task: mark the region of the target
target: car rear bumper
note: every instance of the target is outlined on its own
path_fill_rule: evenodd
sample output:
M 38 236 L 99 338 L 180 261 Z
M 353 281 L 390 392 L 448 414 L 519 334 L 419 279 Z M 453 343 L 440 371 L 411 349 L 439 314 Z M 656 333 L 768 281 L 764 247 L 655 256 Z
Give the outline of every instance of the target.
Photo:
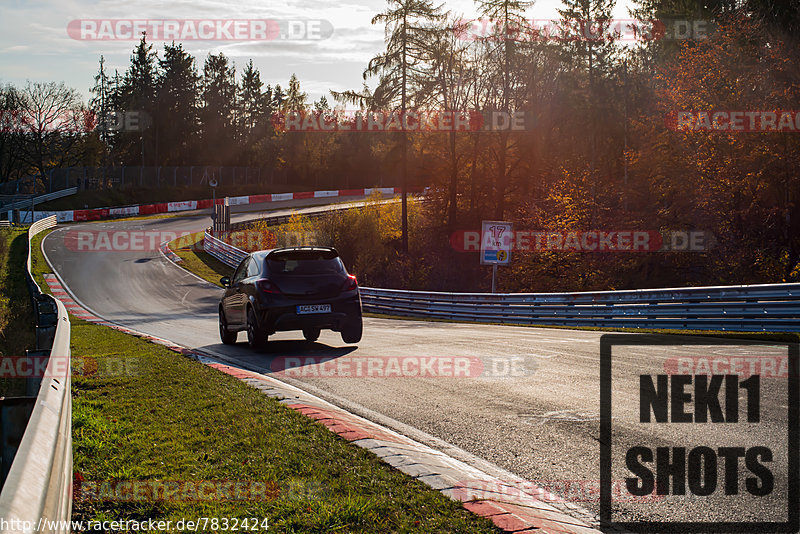
M 302 303 L 295 301 L 280 303 L 284 305 L 271 305 L 262 310 L 261 317 L 264 326 L 269 334 L 280 331 L 300 330 L 310 328 L 330 329 L 336 331 L 340 331 L 345 323 L 361 319 L 361 304 L 359 296 L 349 295 L 343 298 L 333 299 Z M 297 314 L 297 305 L 312 304 L 331 304 L 331 312 L 323 313 Z

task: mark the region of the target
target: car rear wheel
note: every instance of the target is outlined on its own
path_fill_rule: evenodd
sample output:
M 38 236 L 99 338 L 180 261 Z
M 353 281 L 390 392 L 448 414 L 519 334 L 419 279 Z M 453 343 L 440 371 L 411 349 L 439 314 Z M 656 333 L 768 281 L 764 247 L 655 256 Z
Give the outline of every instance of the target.
M 251 348 L 260 350 L 266 347 L 267 343 L 267 334 L 263 329 L 259 327 L 255 313 L 252 307 L 249 307 L 247 314 L 247 331 L 248 343 Z
M 341 331 L 341 335 L 344 342 L 350 344 L 359 342 L 362 337 L 362 317 L 357 317 L 359 318 L 346 322 Z
M 307 328 L 303 330 L 303 334 L 306 341 L 310 342 L 314 342 L 319 338 L 320 334 L 320 328 Z
M 236 343 L 238 337 L 237 332 L 231 332 L 228 330 L 227 323 L 222 310 L 220 308 L 219 313 L 219 328 L 220 336 L 222 343 L 228 345 L 232 345 Z

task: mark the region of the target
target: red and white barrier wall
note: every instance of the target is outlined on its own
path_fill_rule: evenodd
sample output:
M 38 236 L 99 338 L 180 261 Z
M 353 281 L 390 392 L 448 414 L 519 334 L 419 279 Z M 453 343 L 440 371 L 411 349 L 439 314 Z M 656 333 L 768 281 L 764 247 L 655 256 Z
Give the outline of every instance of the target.
M 185 201 L 106 208 L 62 211 L 35 211 L 35 220 L 39 220 L 52 215 L 56 215 L 58 222 L 91 221 L 112 218 L 155 214 L 211 208 L 213 203 L 212 199 Z M 356 196 L 368 196 L 377 191 L 385 195 L 392 195 L 401 192 L 401 188 L 371 188 L 336 190 L 268 194 L 228 197 L 230 206 L 256 204 L 301 199 Z M 29 223 L 31 218 L 30 211 L 20 211 L 20 219 L 22 223 Z M 224 203 L 224 198 L 218 198 L 215 203 L 220 204 Z

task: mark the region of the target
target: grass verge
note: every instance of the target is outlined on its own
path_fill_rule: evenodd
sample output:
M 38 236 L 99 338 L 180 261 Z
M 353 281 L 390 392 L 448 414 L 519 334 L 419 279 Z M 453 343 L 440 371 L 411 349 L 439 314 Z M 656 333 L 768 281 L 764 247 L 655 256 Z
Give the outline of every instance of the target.
M 15 357 L 24 356 L 26 349 L 33 349 L 35 345 L 35 320 L 26 281 L 25 273 L 27 254 L 27 229 L 3 228 L 0 232 L 0 357 Z M 0 396 L 17 396 L 25 393 L 25 379 L 17 378 L 1 378 L 0 383 Z
M 85 371 L 73 377 L 73 461 L 79 488 L 73 506 L 73 520 L 113 520 L 117 519 L 192 520 L 199 517 L 267 518 L 270 531 L 288 533 L 311 532 L 434 532 L 499 533 L 490 521 L 472 514 L 437 491 L 387 465 L 370 452 L 350 444 L 312 420 L 230 376 L 144 340 L 71 317 L 73 368 Z M 157 483 L 178 483 L 181 490 L 169 499 L 155 499 L 145 490 L 138 495 L 127 489 L 159 487 Z M 40 280 L 49 269 L 40 250 L 41 235 L 33 243 L 33 271 Z M 190 491 L 193 484 L 204 484 L 206 499 Z M 237 497 L 233 487 L 245 488 Z M 206 526 L 203 531 L 226 531 Z
M 231 276 L 234 270 L 223 263 L 203 250 L 199 250 L 199 244 L 203 239 L 204 233 L 200 232 L 190 235 L 180 237 L 172 241 L 168 244 L 169 248 L 182 259 L 181 266 L 194 274 L 207 281 L 220 287 L 222 287 L 219 281 L 222 276 Z
M 101 326 L 75 320 L 72 331 L 72 354 L 95 363 L 100 371 L 89 377 L 76 377 L 73 383 L 73 441 L 74 469 L 92 490 L 74 502 L 73 519 L 153 518 L 176 521 L 183 518 L 206 517 L 268 518 L 271 530 L 279 532 L 498 532 L 488 520 L 472 515 L 455 502 L 380 461 L 375 455 L 348 443 L 310 419 L 232 377 L 174 353 L 165 348 Z M 180 497 L 166 501 L 142 499 L 114 500 L 113 495 L 120 482 L 153 481 L 179 481 L 185 485 L 205 480 L 215 485 L 227 481 L 242 482 L 247 489 L 259 483 L 278 491 L 252 500 L 211 499 L 207 502 L 182 502 Z
M 463 321 L 428 318 L 420 318 L 370 313 L 364 313 L 365 317 L 433 322 L 442 322 L 466 324 L 480 324 L 504 326 L 515 326 L 558 329 L 632 333 L 641 333 L 673 335 L 717 337 L 724 338 L 782 342 L 797 342 L 797 335 L 791 333 L 737 332 L 706 330 L 641 329 L 630 329 L 626 330 L 598 327 L 543 325 L 514 325 L 506 323 Z M 223 276 L 230 276 L 233 270 L 203 251 L 198 251 L 194 240 L 191 244 L 179 239 L 170 243 L 170 247 L 183 260 L 179 265 L 200 277 L 219 286 L 219 278 Z

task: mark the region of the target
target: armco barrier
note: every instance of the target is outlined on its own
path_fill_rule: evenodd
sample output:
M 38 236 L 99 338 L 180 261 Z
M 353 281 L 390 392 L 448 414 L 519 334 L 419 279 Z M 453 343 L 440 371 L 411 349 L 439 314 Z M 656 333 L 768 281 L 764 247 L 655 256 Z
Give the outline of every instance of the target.
M 33 525 L 32 530 L 41 525 L 40 532 L 68 532 L 72 498 L 71 486 L 72 471 L 71 407 L 70 325 L 66 309 L 61 302 L 49 295 L 43 294 L 30 273 L 30 238 L 57 223 L 53 216 L 32 224 L 28 233 L 28 247 L 27 278 L 37 317 L 37 351 L 49 351 L 50 357 L 36 397 L 33 409 L 0 494 L 0 515 L 2 532 L 19 532 L 21 524 Z
M 32 199 L 25 199 L 1 206 L 0 211 L 5 213 L 25 208 L 29 208 L 38 204 L 73 195 L 77 193 L 77 187 L 73 187 L 33 197 Z M 21 220 L 20 223 L 30 223 L 30 212 L 22 212 L 27 215 L 28 220 Z
M 527 325 L 577 326 L 634 329 L 653 329 L 800 332 L 800 283 L 753 285 L 566 293 L 533 293 L 503 294 L 430 292 L 382 289 L 362 287 L 360 291 L 364 310 L 368 312 L 418 318 Z M 205 250 L 233 268 L 237 266 L 246 253 L 206 234 Z
M 172 202 L 153 204 L 61 211 L 37 211 L 35 217 L 39 219 L 55 215 L 58 222 L 73 222 L 102 220 L 111 218 L 158 214 L 211 208 L 215 200 L 211 199 Z M 321 191 L 267 194 L 228 197 L 229 205 L 247 205 L 301 199 L 338 197 L 349 196 L 368 196 L 377 191 L 385 195 L 392 195 L 401 192 L 400 188 L 393 188 L 373 188 Z M 19 216 L 25 220 L 30 220 L 30 212 L 21 211 Z M 216 204 L 223 204 L 224 198 L 216 198 Z M 408 191 L 420 191 L 419 187 Z
M 423 318 L 515 324 L 600 327 L 610 328 L 751 331 L 800 331 L 800 283 L 732 286 L 571 293 L 509 294 L 449 293 L 362 288 L 361 293 L 364 310 L 376 313 Z

